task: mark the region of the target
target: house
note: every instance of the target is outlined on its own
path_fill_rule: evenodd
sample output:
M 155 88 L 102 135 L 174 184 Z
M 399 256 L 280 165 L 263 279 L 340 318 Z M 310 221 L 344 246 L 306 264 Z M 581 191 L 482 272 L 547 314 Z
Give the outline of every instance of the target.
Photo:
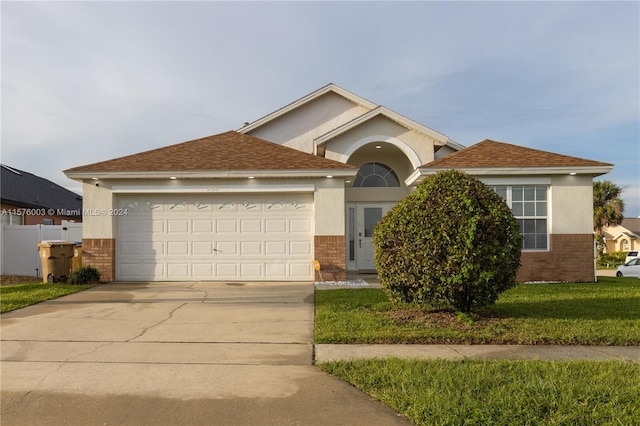
M 314 280 L 313 260 L 319 261 L 324 279 L 343 279 L 348 271 L 374 271 L 373 229 L 379 219 L 428 175 L 442 169 L 459 168 L 492 185 L 508 202 L 522 226 L 526 238 L 518 280 L 593 281 L 592 178 L 611 171 L 612 165 L 487 140 L 467 148 L 441 133 L 332 84 L 328 85 L 237 130 L 67 170 L 65 175 L 83 183 L 86 208 L 112 213 L 84 218 L 83 263 L 96 265 L 106 280 L 137 281 L 196 280 Z
M 627 252 L 633 250 L 640 250 L 640 217 L 636 218 L 624 218 L 620 225 L 612 226 L 607 226 L 603 228 L 606 246 L 606 252 L 609 253 L 619 251 Z
M 0 209 L 2 213 L 0 217 L 2 224 L 13 225 L 35 225 L 39 224 L 52 225 L 60 225 L 63 220 L 82 222 L 82 196 L 66 189 L 48 180 L 28 172 L 17 169 L 1 163 L 0 168 Z

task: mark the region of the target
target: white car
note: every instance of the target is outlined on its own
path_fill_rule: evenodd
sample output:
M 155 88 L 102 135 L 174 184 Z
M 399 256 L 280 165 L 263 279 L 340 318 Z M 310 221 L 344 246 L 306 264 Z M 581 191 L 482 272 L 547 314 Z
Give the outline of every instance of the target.
M 625 264 L 631 260 L 635 258 L 636 258 L 640 257 L 640 251 L 629 251 L 625 259 Z
M 617 268 L 616 275 L 618 277 L 640 277 L 640 258 L 633 258 L 633 259 L 623 265 L 622 265 Z

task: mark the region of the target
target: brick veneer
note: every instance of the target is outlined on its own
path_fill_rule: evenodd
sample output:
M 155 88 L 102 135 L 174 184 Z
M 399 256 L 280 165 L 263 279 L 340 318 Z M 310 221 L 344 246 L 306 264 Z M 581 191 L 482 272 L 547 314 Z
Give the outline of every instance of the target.
M 517 273 L 517 282 L 537 281 L 594 282 L 594 257 L 593 234 L 550 234 L 550 250 L 546 252 L 522 252 L 521 259 L 521 267 Z
M 115 239 L 109 238 L 105 238 L 101 239 L 82 239 L 82 264 L 96 267 L 101 275 L 101 282 L 109 282 L 115 280 Z
M 315 254 L 315 259 L 318 260 L 321 266 L 322 279 L 326 281 L 340 281 L 346 279 L 346 240 L 344 235 L 339 235 L 335 236 L 314 236 Z M 316 272 L 315 280 L 320 282 L 320 274 Z

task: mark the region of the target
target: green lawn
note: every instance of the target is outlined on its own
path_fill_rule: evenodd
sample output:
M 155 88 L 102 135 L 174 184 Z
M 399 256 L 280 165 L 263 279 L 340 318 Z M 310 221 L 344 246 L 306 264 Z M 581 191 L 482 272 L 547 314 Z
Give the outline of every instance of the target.
M 323 290 L 316 292 L 315 339 L 317 343 L 391 343 L 424 344 L 445 343 L 502 344 L 537 344 L 640 345 L 640 280 L 633 278 L 599 277 L 599 283 L 522 284 L 502 294 L 495 305 L 478 311 L 475 321 L 459 321 L 453 312 L 424 311 L 416 307 L 408 306 L 397 307 L 390 303 L 381 289 L 357 289 Z
M 385 360 L 376 359 L 325 363 L 320 368 L 350 383 L 406 416 L 414 423 L 421 425 L 640 425 L 640 364 L 609 361 L 586 362 L 582 361 L 545 362 L 541 361 L 448 361 L 440 360 L 426 361 L 389 359 Z
M 0 313 L 6 312 L 32 305 L 43 301 L 52 299 L 84 290 L 94 286 L 93 284 L 87 285 L 53 284 L 43 283 L 34 283 L 11 285 L 0 286 Z

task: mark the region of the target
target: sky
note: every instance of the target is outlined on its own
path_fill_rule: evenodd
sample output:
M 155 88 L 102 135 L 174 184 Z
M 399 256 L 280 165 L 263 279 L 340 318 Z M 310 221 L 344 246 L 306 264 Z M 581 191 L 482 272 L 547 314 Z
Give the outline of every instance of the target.
M 0 2 L 1 103 L 1 163 L 44 177 L 79 193 L 82 185 L 65 177 L 65 169 L 237 129 L 332 82 L 429 127 L 466 146 L 488 139 L 615 164 L 612 172 L 595 179 L 611 181 L 624 189 L 625 217 L 640 217 L 640 2 L 153 2 Z

